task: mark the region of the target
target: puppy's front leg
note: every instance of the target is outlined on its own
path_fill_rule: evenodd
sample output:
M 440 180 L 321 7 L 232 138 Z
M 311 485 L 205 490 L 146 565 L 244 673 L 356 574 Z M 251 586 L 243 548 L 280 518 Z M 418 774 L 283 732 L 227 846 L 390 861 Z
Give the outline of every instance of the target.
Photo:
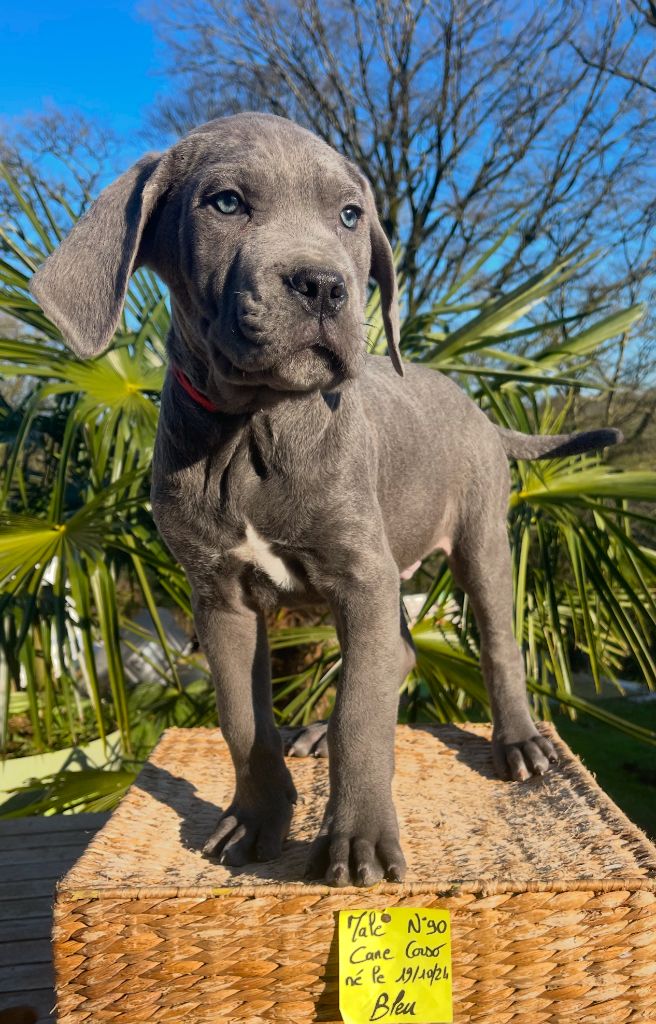
M 194 595 L 194 619 L 199 639 L 210 665 L 215 686 L 220 725 L 230 750 L 236 774 L 236 787 L 233 801 L 221 816 L 216 828 L 205 844 L 203 853 L 220 856 L 222 861 L 231 865 L 240 865 L 256 860 L 265 861 L 279 856 L 290 825 L 296 793 L 290 774 L 284 762 L 281 738 L 275 726 L 272 712 L 270 660 L 264 616 L 233 602 L 228 606 Z
M 391 791 L 394 763 L 394 745 L 399 689 L 405 667 L 398 625 L 399 589 L 398 569 L 388 552 L 371 566 L 371 572 L 344 583 L 332 603 L 342 650 L 342 671 L 336 702 L 328 727 L 330 794 L 323 825 L 311 849 L 307 872 L 309 877 L 325 877 L 329 885 L 344 886 L 352 879 L 357 885 L 370 886 L 384 877 L 401 882 L 405 873 L 405 861 L 400 847 L 398 824 Z

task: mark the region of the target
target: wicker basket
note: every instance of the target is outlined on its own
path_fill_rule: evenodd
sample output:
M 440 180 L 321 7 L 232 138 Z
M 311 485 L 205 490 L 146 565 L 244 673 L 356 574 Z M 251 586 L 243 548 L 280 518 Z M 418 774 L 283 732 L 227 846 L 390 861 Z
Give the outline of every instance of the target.
M 284 1022 L 290 1024 L 339 1021 L 335 911 L 352 907 L 440 906 L 452 914 L 454 1021 L 458 1024 L 592 1024 L 620 1022 L 656 1022 L 656 850 L 605 795 L 548 724 L 539 727 L 555 744 L 562 759 L 559 771 L 527 783 L 501 783 L 492 773 L 488 726 L 472 725 L 398 729 L 395 795 L 410 874 L 403 885 L 382 884 L 373 889 L 335 889 L 301 882 L 307 847 L 319 823 L 327 788 L 327 764 L 310 758 L 291 762 L 299 797 L 293 829 L 281 861 L 231 870 L 202 858 L 199 849 L 232 792 L 232 770 L 225 743 L 217 730 L 168 730 L 125 800 L 58 888 L 53 939 L 60 1024 L 163 1022 Z

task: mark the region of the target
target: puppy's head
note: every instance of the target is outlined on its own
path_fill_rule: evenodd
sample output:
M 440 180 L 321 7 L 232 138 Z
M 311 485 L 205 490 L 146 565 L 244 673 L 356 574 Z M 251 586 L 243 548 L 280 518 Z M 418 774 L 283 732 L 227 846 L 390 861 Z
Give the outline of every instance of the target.
M 178 353 L 187 349 L 207 366 L 208 376 L 225 385 L 267 387 L 281 391 L 323 390 L 357 375 L 364 357 L 366 287 L 370 275 L 379 283 L 389 352 L 399 373 L 403 372 L 398 343 L 399 327 L 397 290 L 391 249 L 378 220 L 371 189 L 359 170 L 313 134 L 284 119 L 269 115 L 242 114 L 204 124 L 163 154 L 147 155 L 105 190 L 32 279 L 31 291 L 78 355 L 91 357 L 106 349 L 117 326 L 131 273 L 142 264 L 157 272 L 170 289 Z

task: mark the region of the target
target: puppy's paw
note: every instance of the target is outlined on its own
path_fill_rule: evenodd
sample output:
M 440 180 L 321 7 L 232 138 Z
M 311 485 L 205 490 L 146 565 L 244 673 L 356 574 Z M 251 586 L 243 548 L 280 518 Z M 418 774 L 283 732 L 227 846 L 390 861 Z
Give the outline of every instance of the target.
M 534 730 L 528 737 L 513 741 L 493 735 L 492 746 L 493 761 L 496 772 L 501 778 L 516 781 L 525 781 L 531 777 L 544 775 L 554 765 L 558 763 L 558 757 L 550 740 Z
M 273 860 L 281 855 L 282 845 L 288 834 L 293 814 L 294 802 L 284 795 L 278 794 L 269 799 L 265 806 L 251 807 L 234 802 L 221 816 L 215 829 L 205 843 L 202 851 L 205 856 L 217 857 L 221 863 L 231 866 L 242 866 L 249 863 Z
M 308 879 L 324 879 L 330 886 L 341 887 L 351 884 L 368 888 L 384 879 L 395 882 L 402 882 L 406 873 L 406 862 L 400 845 L 395 813 L 392 808 L 391 813 L 381 816 L 368 816 L 361 811 L 349 825 L 339 822 L 337 816 L 328 818 L 312 845 L 305 874 Z
M 323 758 L 328 757 L 327 730 L 328 722 L 318 722 L 305 727 L 282 730 L 283 741 L 286 755 L 294 757 L 306 757 L 310 756 Z

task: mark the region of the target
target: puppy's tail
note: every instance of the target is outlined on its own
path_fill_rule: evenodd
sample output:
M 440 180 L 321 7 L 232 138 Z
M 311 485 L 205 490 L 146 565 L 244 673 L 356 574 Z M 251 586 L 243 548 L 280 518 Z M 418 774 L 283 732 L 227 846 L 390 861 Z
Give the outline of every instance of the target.
M 623 442 L 623 435 L 619 430 L 612 428 L 605 428 L 576 433 L 559 435 L 529 435 L 496 426 L 508 458 L 529 460 L 564 457 L 579 454 L 617 444 Z

